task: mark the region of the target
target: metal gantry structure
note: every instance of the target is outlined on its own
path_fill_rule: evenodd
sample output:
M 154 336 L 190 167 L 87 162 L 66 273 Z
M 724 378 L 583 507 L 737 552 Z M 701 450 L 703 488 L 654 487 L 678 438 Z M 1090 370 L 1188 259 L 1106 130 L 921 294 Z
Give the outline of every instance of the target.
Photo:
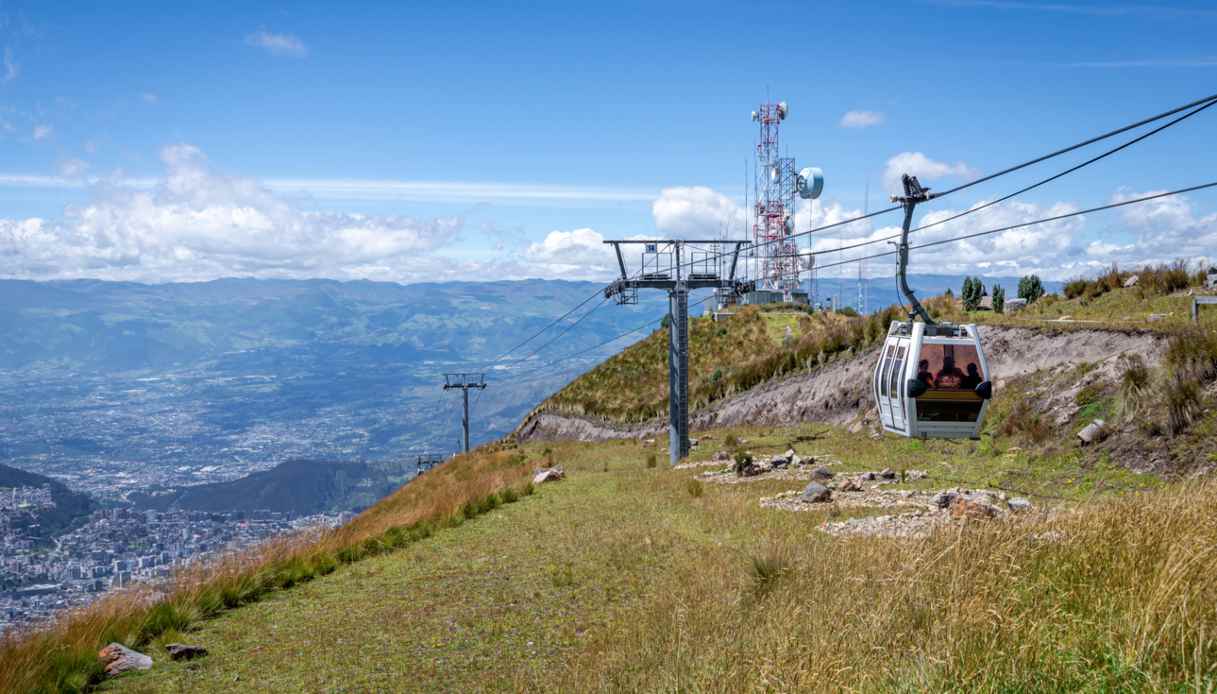
M 423 453 L 416 456 L 416 474 L 419 475 L 441 464 L 444 460 L 445 455 L 436 453 Z
M 689 292 L 699 289 L 708 289 L 740 295 L 752 288 L 751 284 L 736 279 L 740 249 L 749 242 L 741 240 L 606 240 L 614 249 L 621 276 L 604 289 L 605 298 L 615 299 L 619 304 L 636 304 L 639 289 L 667 290 L 669 298 L 669 450 L 671 463 L 675 465 L 690 452 L 688 417 L 688 326 Z M 640 271 L 632 275 L 627 269 L 623 246 L 642 246 Z
M 461 389 L 463 397 L 463 415 L 462 419 L 463 439 L 463 451 L 467 453 L 470 448 L 470 440 L 469 427 L 470 423 L 469 408 L 469 390 L 474 389 L 481 390 L 487 388 L 483 373 L 445 373 L 445 379 L 444 390 Z

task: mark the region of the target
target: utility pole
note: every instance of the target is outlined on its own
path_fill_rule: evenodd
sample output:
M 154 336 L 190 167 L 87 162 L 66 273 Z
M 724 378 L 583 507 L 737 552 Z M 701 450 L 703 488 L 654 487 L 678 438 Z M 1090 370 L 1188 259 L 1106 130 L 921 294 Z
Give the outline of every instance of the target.
M 485 389 L 484 374 L 462 373 L 450 373 L 445 375 L 445 381 L 444 390 L 459 389 L 463 392 L 463 416 L 462 420 L 463 436 L 463 449 L 466 453 L 470 450 L 469 417 L 469 389 Z
M 685 241 L 681 240 L 606 240 L 614 249 L 621 276 L 605 289 L 605 298 L 615 298 L 618 304 L 636 304 L 638 289 L 665 289 L 669 296 L 669 373 L 670 461 L 673 466 L 690 453 L 688 418 L 688 300 L 690 291 L 698 289 L 730 290 L 740 296 L 751 288 L 748 284 L 735 279 L 740 248 L 750 242 L 743 240 Z M 643 244 L 640 272 L 632 275 L 627 271 L 622 246 Z M 681 272 L 687 264 L 689 272 Z

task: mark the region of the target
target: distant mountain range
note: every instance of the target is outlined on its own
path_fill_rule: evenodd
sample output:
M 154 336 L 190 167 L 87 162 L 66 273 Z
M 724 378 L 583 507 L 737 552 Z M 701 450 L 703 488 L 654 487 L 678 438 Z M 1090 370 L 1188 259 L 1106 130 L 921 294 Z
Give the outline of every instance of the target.
M 174 509 L 211 512 L 246 512 L 265 510 L 287 513 L 295 516 L 358 510 L 366 508 L 393 491 L 413 477 L 413 467 L 405 465 L 331 462 L 298 460 L 282 463 L 269 470 L 258 472 L 232 481 L 197 485 L 155 494 L 139 493 L 127 497 L 137 508 L 163 510 Z

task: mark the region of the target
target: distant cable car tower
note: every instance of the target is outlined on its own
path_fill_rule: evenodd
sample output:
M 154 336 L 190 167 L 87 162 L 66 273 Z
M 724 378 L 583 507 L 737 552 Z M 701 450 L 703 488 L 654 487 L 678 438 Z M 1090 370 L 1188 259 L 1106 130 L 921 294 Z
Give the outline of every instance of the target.
M 797 239 L 790 238 L 795 232 L 796 195 L 808 200 L 818 198 L 823 187 L 823 173 L 817 168 L 807 168 L 796 172 L 794 157 L 781 157 L 780 129 L 789 111 L 786 101 L 774 103 L 763 103 L 750 116 L 759 126 L 756 154 L 752 234 L 754 243 L 756 292 L 746 298 L 746 303 L 769 303 L 779 301 L 805 304 L 809 302 L 807 292 L 802 289 L 802 271 L 812 269 L 814 257 L 800 255 Z

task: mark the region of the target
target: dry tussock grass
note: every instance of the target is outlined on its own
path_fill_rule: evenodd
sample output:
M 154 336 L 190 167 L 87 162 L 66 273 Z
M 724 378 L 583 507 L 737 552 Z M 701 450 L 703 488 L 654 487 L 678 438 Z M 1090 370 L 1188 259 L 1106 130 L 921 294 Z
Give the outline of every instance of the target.
M 333 571 L 340 565 L 395 548 L 427 536 L 444 524 L 455 524 L 530 492 L 532 485 L 521 485 L 530 472 L 522 456 L 512 451 L 490 449 L 459 457 L 414 480 L 340 528 L 277 539 L 213 562 L 180 571 L 166 587 L 137 586 L 108 595 L 87 607 L 67 614 L 46 628 L 0 641 L 0 692 L 70 692 L 86 690 L 101 680 L 102 672 L 96 653 L 107 642 L 117 641 L 136 648 L 144 647 L 163 635 L 186 630 L 192 623 L 246 603 L 256 601 L 271 591 L 285 589 Z
M 1217 683 L 1217 513 L 1217 485 L 1210 483 L 1191 489 L 1180 487 L 1091 505 L 1072 513 L 946 529 L 924 540 L 834 539 L 770 514 L 752 557 L 729 551 L 704 551 L 684 561 L 653 587 L 645 608 L 600 635 L 551 688 L 573 691 L 1012 691 L 1211 690 Z M 723 498 L 722 519 L 725 528 L 754 512 L 752 505 Z

